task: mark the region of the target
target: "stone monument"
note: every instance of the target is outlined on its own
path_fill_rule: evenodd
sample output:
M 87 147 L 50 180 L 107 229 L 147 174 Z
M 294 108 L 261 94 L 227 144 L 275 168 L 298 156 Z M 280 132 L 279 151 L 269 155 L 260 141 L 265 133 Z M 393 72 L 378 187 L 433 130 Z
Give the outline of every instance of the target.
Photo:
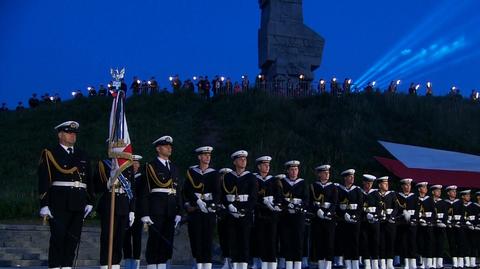
M 313 71 L 320 66 L 324 44 L 324 39 L 319 35 L 304 24 L 303 19 L 302 0 L 259 0 L 261 11 L 261 24 L 258 34 L 258 44 L 259 66 L 262 70 L 262 74 L 267 81 L 291 81 L 298 84 L 299 80 L 313 81 Z

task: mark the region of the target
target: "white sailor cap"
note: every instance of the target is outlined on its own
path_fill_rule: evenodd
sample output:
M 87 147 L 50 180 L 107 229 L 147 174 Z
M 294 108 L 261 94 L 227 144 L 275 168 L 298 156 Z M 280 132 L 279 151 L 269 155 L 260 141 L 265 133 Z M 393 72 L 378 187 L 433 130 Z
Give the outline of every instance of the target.
M 282 179 L 286 178 L 286 175 L 284 174 L 279 174 L 275 176 L 275 178 Z
M 331 166 L 327 164 L 322 165 L 318 166 L 315 169 L 317 172 L 328 171 L 330 170 Z
M 383 176 L 376 179 L 380 182 L 378 183 L 384 182 L 388 182 L 389 180 L 389 176 Z
M 209 146 L 201 146 L 203 147 L 199 147 L 195 149 L 195 152 L 199 154 L 211 153 L 213 151 L 213 147 Z
M 134 161 L 138 161 L 144 158 L 140 155 L 132 155 L 133 162 Z
M 416 187 L 419 187 L 426 186 L 424 187 L 428 186 L 428 182 L 424 181 L 422 182 L 420 182 L 416 184 Z
M 462 195 L 470 194 L 471 192 L 471 191 L 469 188 L 468 190 L 464 190 L 459 193 Z
M 244 150 L 238 150 L 231 154 L 231 157 L 234 161 L 236 158 L 243 157 L 248 157 L 248 152 Z
M 232 172 L 232 169 L 228 168 L 223 168 L 219 170 L 219 173 L 222 174 L 226 174 Z
M 343 173 L 342 171 L 340 175 L 345 177 L 346 176 L 353 175 L 355 174 L 355 170 L 353 169 L 346 169 L 348 170 L 344 170 Z
M 69 133 L 77 133 L 80 125 L 79 124 L 78 122 L 74 121 L 66 121 L 54 127 L 54 128 L 57 132 L 61 132 L 61 131 Z
M 155 147 L 159 145 L 173 145 L 173 139 L 172 137 L 167 135 L 168 136 L 163 136 L 152 142 L 152 143 Z
M 400 182 L 402 184 L 412 184 L 410 183 L 414 180 L 410 178 L 403 178 L 405 179 L 401 179 Z
M 372 182 L 376 180 L 376 177 L 372 175 L 368 174 L 364 174 L 362 175 L 363 177 L 363 181 Z
M 441 190 L 443 186 L 439 184 L 435 184 L 437 185 L 433 185 L 429 188 L 432 190 L 435 190 L 440 189 Z
M 480 196 L 480 191 L 477 191 L 476 194 L 476 196 Z
M 458 188 L 456 185 L 451 185 L 446 187 L 446 191 L 455 190 Z
M 272 159 L 272 157 L 270 156 L 262 156 L 258 158 L 254 161 L 257 163 L 269 163 Z
M 298 167 L 300 165 L 300 161 L 296 160 L 291 160 L 286 162 L 285 161 L 284 166 L 286 166 L 286 168 L 294 167 Z

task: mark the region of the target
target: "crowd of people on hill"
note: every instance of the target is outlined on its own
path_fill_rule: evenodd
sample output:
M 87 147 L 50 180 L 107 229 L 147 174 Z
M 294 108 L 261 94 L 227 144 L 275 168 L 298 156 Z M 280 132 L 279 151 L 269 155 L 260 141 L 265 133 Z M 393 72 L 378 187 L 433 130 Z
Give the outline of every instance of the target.
M 206 99 L 213 97 L 238 94 L 244 92 L 254 89 L 278 96 L 294 97 L 327 94 L 339 97 L 345 95 L 363 92 L 366 94 L 394 94 L 398 92 L 401 80 L 392 80 L 386 89 L 381 89 L 375 81 L 368 82 L 363 89 L 353 83 L 352 79 L 348 78 L 344 79 L 343 83 L 338 82 L 334 76 L 329 82 L 322 78 L 317 82 L 306 80 L 302 74 L 297 78 L 280 78 L 270 81 L 263 75 L 256 76 L 254 85 L 251 85 L 248 75 L 242 75 L 240 81 L 235 81 L 228 77 L 216 75 L 211 81 L 207 75 L 199 77 L 195 76 L 182 81 L 178 75 L 168 77 L 172 93 L 178 93 L 182 92 L 186 93 L 197 94 Z M 149 95 L 156 94 L 160 92 L 170 92 L 168 88 L 160 88 L 159 84 L 153 75 L 149 80 L 143 80 L 134 75 L 132 82 L 129 87 L 123 79 L 121 83 L 121 89 L 125 92 L 131 92 L 131 95 Z M 77 98 L 101 96 L 110 96 L 114 90 L 113 83 L 109 82 L 106 87 L 102 84 L 99 85 L 98 90 L 93 86 L 88 86 L 85 94 L 79 89 L 72 91 L 72 98 L 77 99 Z M 28 107 L 33 108 L 43 104 L 53 104 L 61 102 L 61 97 L 57 92 L 53 95 L 46 93 L 39 97 L 34 92 L 28 102 Z M 421 85 L 413 82 L 409 86 L 407 90 L 408 95 L 416 96 L 420 94 Z M 462 98 L 459 87 L 452 86 L 446 95 L 456 98 Z M 472 102 L 478 102 L 480 99 L 480 91 L 472 88 L 469 98 Z M 434 96 L 432 82 L 428 82 L 424 85 L 425 91 L 425 96 Z M 17 111 L 21 111 L 25 109 L 23 102 L 19 101 L 15 109 Z M 3 102 L 0 111 L 8 111 L 7 103 Z

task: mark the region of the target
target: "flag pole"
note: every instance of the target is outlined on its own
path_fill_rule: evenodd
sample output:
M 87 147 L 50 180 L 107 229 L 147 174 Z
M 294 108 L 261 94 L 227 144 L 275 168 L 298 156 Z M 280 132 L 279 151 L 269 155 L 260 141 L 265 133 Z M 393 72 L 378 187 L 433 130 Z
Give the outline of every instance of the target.
M 112 265 L 113 247 L 114 226 L 115 196 L 116 184 L 115 182 L 112 186 L 111 198 L 110 211 L 110 218 L 109 233 L 108 252 L 108 269 L 112 269 Z

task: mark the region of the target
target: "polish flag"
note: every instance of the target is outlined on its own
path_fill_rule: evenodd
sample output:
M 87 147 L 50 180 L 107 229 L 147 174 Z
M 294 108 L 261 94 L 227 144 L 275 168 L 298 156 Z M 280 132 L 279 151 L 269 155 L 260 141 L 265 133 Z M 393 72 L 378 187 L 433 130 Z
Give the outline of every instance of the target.
M 393 155 L 397 159 L 392 159 L 381 157 L 374 158 L 395 175 L 401 178 L 411 178 L 417 181 L 427 181 L 431 184 L 452 185 L 468 188 L 480 188 L 480 156 L 456 152 L 416 146 L 380 141 L 378 142 Z

